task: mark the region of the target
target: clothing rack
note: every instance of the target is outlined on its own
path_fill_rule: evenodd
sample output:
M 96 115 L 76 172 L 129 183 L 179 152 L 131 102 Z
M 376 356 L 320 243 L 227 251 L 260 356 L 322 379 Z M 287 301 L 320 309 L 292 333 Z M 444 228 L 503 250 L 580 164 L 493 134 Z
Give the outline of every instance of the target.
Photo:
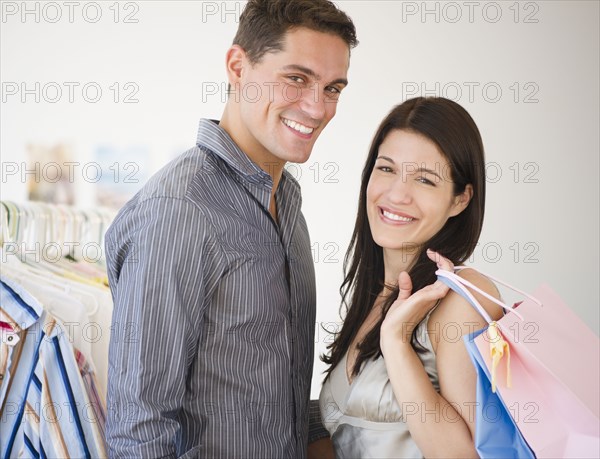
M 1 219 L 0 244 L 6 253 L 12 253 L 24 255 L 31 254 L 53 260 L 66 257 L 78 260 L 84 259 L 88 261 L 93 260 L 104 264 L 104 235 L 115 214 L 112 210 L 101 208 L 84 210 L 65 205 L 58 205 L 39 202 L 32 202 L 18 203 L 10 201 L 1 201 Z
M 0 432 L 0 457 L 106 457 L 104 434 L 108 364 L 108 347 L 111 329 L 112 303 L 105 266 L 104 235 L 114 216 L 114 212 L 104 209 L 82 210 L 68 206 L 34 202 L 19 203 L 0 201 L 0 254 L 2 303 L 0 307 L 0 421 L 3 426 Z M 48 415 L 49 405 L 55 410 Z

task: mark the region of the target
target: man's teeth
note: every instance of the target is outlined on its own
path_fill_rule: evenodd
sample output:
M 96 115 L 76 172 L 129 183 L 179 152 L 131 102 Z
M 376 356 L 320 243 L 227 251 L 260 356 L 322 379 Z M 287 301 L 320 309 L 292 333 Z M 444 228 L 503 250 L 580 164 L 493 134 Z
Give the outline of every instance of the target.
M 294 121 L 283 119 L 284 124 L 293 129 L 303 134 L 310 134 L 315 130 L 312 128 L 310 128 Z
M 415 219 L 411 218 L 409 218 L 397 215 L 383 210 L 383 215 L 388 218 L 392 220 L 405 222 L 409 222 Z

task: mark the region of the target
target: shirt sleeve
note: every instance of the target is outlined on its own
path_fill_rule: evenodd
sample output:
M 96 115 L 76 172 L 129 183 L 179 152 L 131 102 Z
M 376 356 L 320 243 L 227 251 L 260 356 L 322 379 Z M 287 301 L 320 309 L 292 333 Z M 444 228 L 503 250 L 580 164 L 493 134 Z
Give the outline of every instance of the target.
M 319 402 L 318 400 L 310 400 L 309 405 L 309 430 L 308 443 L 310 444 L 319 440 L 323 438 L 328 438 L 330 437 L 329 433 L 322 423 Z
M 106 245 L 108 272 L 114 304 L 109 355 L 106 433 L 109 457 L 172 457 L 176 454 L 175 437 L 180 429 L 178 418 L 183 403 L 188 370 L 197 356 L 197 344 L 202 332 L 202 320 L 207 277 L 211 276 L 211 260 L 216 253 L 207 253 L 207 222 L 198 208 L 185 200 L 172 198 L 153 198 L 142 202 L 120 214 L 108 232 Z

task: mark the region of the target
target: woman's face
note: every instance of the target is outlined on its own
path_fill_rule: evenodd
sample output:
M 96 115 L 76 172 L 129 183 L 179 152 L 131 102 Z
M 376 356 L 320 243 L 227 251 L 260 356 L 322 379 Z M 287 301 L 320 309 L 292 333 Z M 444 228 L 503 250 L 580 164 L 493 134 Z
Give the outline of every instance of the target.
M 468 185 L 463 194 L 454 197 L 449 164 L 438 148 L 436 144 L 420 134 L 401 130 L 392 130 L 380 146 L 374 168 L 371 174 L 367 189 L 367 214 L 374 241 L 384 249 L 399 250 L 408 255 L 416 255 L 420 247 L 440 230 L 449 218 L 458 214 L 467 206 L 472 193 L 472 187 Z

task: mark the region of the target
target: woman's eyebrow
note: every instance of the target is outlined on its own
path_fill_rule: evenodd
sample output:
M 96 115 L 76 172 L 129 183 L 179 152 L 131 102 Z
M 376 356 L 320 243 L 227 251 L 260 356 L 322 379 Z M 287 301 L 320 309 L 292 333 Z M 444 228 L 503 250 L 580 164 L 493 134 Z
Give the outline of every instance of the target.
M 394 164 L 396 163 L 390 158 L 386 156 L 381 155 L 377 157 L 376 160 L 381 159 L 386 160 L 391 163 Z
M 414 173 L 419 172 L 425 172 L 436 176 L 441 179 L 441 175 L 435 170 L 430 169 L 426 167 L 420 166 L 422 167 L 417 167 L 417 163 L 413 162 L 409 162 L 407 163 L 402 163 L 403 168 L 405 168 L 407 173 L 408 172 Z M 387 161 L 395 165 L 395 161 L 389 157 L 381 155 L 376 158 L 376 160 L 382 159 Z

